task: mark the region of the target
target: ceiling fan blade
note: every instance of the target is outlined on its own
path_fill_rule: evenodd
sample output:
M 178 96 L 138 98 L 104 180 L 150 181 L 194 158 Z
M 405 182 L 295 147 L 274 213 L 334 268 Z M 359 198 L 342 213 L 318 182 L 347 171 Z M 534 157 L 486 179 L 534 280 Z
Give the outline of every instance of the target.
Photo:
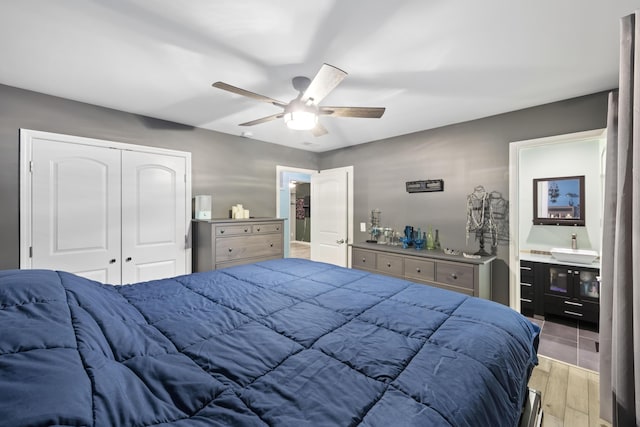
M 267 116 L 262 118 L 247 122 L 239 124 L 239 126 L 251 126 L 271 121 L 278 119 L 283 117 L 284 113 L 279 113 L 273 115 Z
M 381 118 L 386 109 L 383 107 L 340 107 L 324 106 L 319 108 L 319 115 L 327 115 L 335 117 L 345 117 L 368 118 Z
M 212 86 L 217 88 L 237 94 L 261 101 L 265 102 L 270 103 L 277 106 L 284 107 L 288 104 L 287 103 L 265 96 L 243 89 L 233 86 L 223 82 L 218 81 L 212 84 Z
M 316 137 L 318 137 L 324 135 L 328 133 L 328 130 L 319 122 L 318 122 L 315 127 L 311 129 L 312 134 Z
M 302 102 L 307 102 L 309 99 L 313 104 L 317 105 L 343 80 L 347 75 L 347 73 L 335 67 L 324 63 L 305 91 L 301 99 Z

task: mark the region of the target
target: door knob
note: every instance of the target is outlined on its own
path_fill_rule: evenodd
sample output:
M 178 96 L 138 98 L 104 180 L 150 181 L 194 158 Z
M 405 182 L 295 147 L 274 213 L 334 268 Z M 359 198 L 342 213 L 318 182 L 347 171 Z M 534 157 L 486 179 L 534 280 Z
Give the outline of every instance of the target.
M 109 259 L 109 264 L 114 264 L 116 261 L 116 259 L 111 259 L 110 261 Z
M 132 261 L 132 257 L 127 257 L 125 261 L 128 262 Z
M 341 244 L 345 243 L 345 240 L 343 239 L 338 240 L 336 242 L 337 244 Z

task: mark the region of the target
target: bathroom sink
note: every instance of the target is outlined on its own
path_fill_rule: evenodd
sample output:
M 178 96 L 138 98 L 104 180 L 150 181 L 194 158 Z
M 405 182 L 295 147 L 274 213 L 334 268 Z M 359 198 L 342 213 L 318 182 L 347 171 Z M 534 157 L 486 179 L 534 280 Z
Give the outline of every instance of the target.
M 576 249 L 560 248 L 553 248 L 550 252 L 553 257 L 559 261 L 566 262 L 572 262 L 584 264 L 591 264 L 598 256 L 598 252 L 591 250 Z

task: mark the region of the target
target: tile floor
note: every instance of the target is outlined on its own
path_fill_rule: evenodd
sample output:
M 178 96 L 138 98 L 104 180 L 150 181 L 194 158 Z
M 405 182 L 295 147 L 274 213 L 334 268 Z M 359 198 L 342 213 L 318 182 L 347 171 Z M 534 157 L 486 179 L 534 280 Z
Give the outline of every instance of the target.
M 597 349 L 598 336 L 597 325 L 589 323 L 576 321 L 559 317 L 554 317 L 548 316 L 543 320 L 532 318 L 529 319 L 541 327 L 541 332 L 538 353 L 545 356 L 584 368 L 597 372 L 599 371 L 599 353 Z

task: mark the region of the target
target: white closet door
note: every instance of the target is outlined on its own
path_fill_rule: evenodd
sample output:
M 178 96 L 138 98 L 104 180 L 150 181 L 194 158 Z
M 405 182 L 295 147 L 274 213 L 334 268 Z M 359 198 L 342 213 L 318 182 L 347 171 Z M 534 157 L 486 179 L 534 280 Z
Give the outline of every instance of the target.
M 33 138 L 32 146 L 32 268 L 64 270 L 105 283 L 121 283 L 120 201 L 120 151 L 105 148 L 59 142 L 52 140 Z
M 132 151 L 122 151 L 122 255 L 123 259 L 122 272 L 122 283 L 128 283 L 152 280 L 186 273 L 186 201 L 185 197 L 186 185 L 186 161 L 184 157 Z

